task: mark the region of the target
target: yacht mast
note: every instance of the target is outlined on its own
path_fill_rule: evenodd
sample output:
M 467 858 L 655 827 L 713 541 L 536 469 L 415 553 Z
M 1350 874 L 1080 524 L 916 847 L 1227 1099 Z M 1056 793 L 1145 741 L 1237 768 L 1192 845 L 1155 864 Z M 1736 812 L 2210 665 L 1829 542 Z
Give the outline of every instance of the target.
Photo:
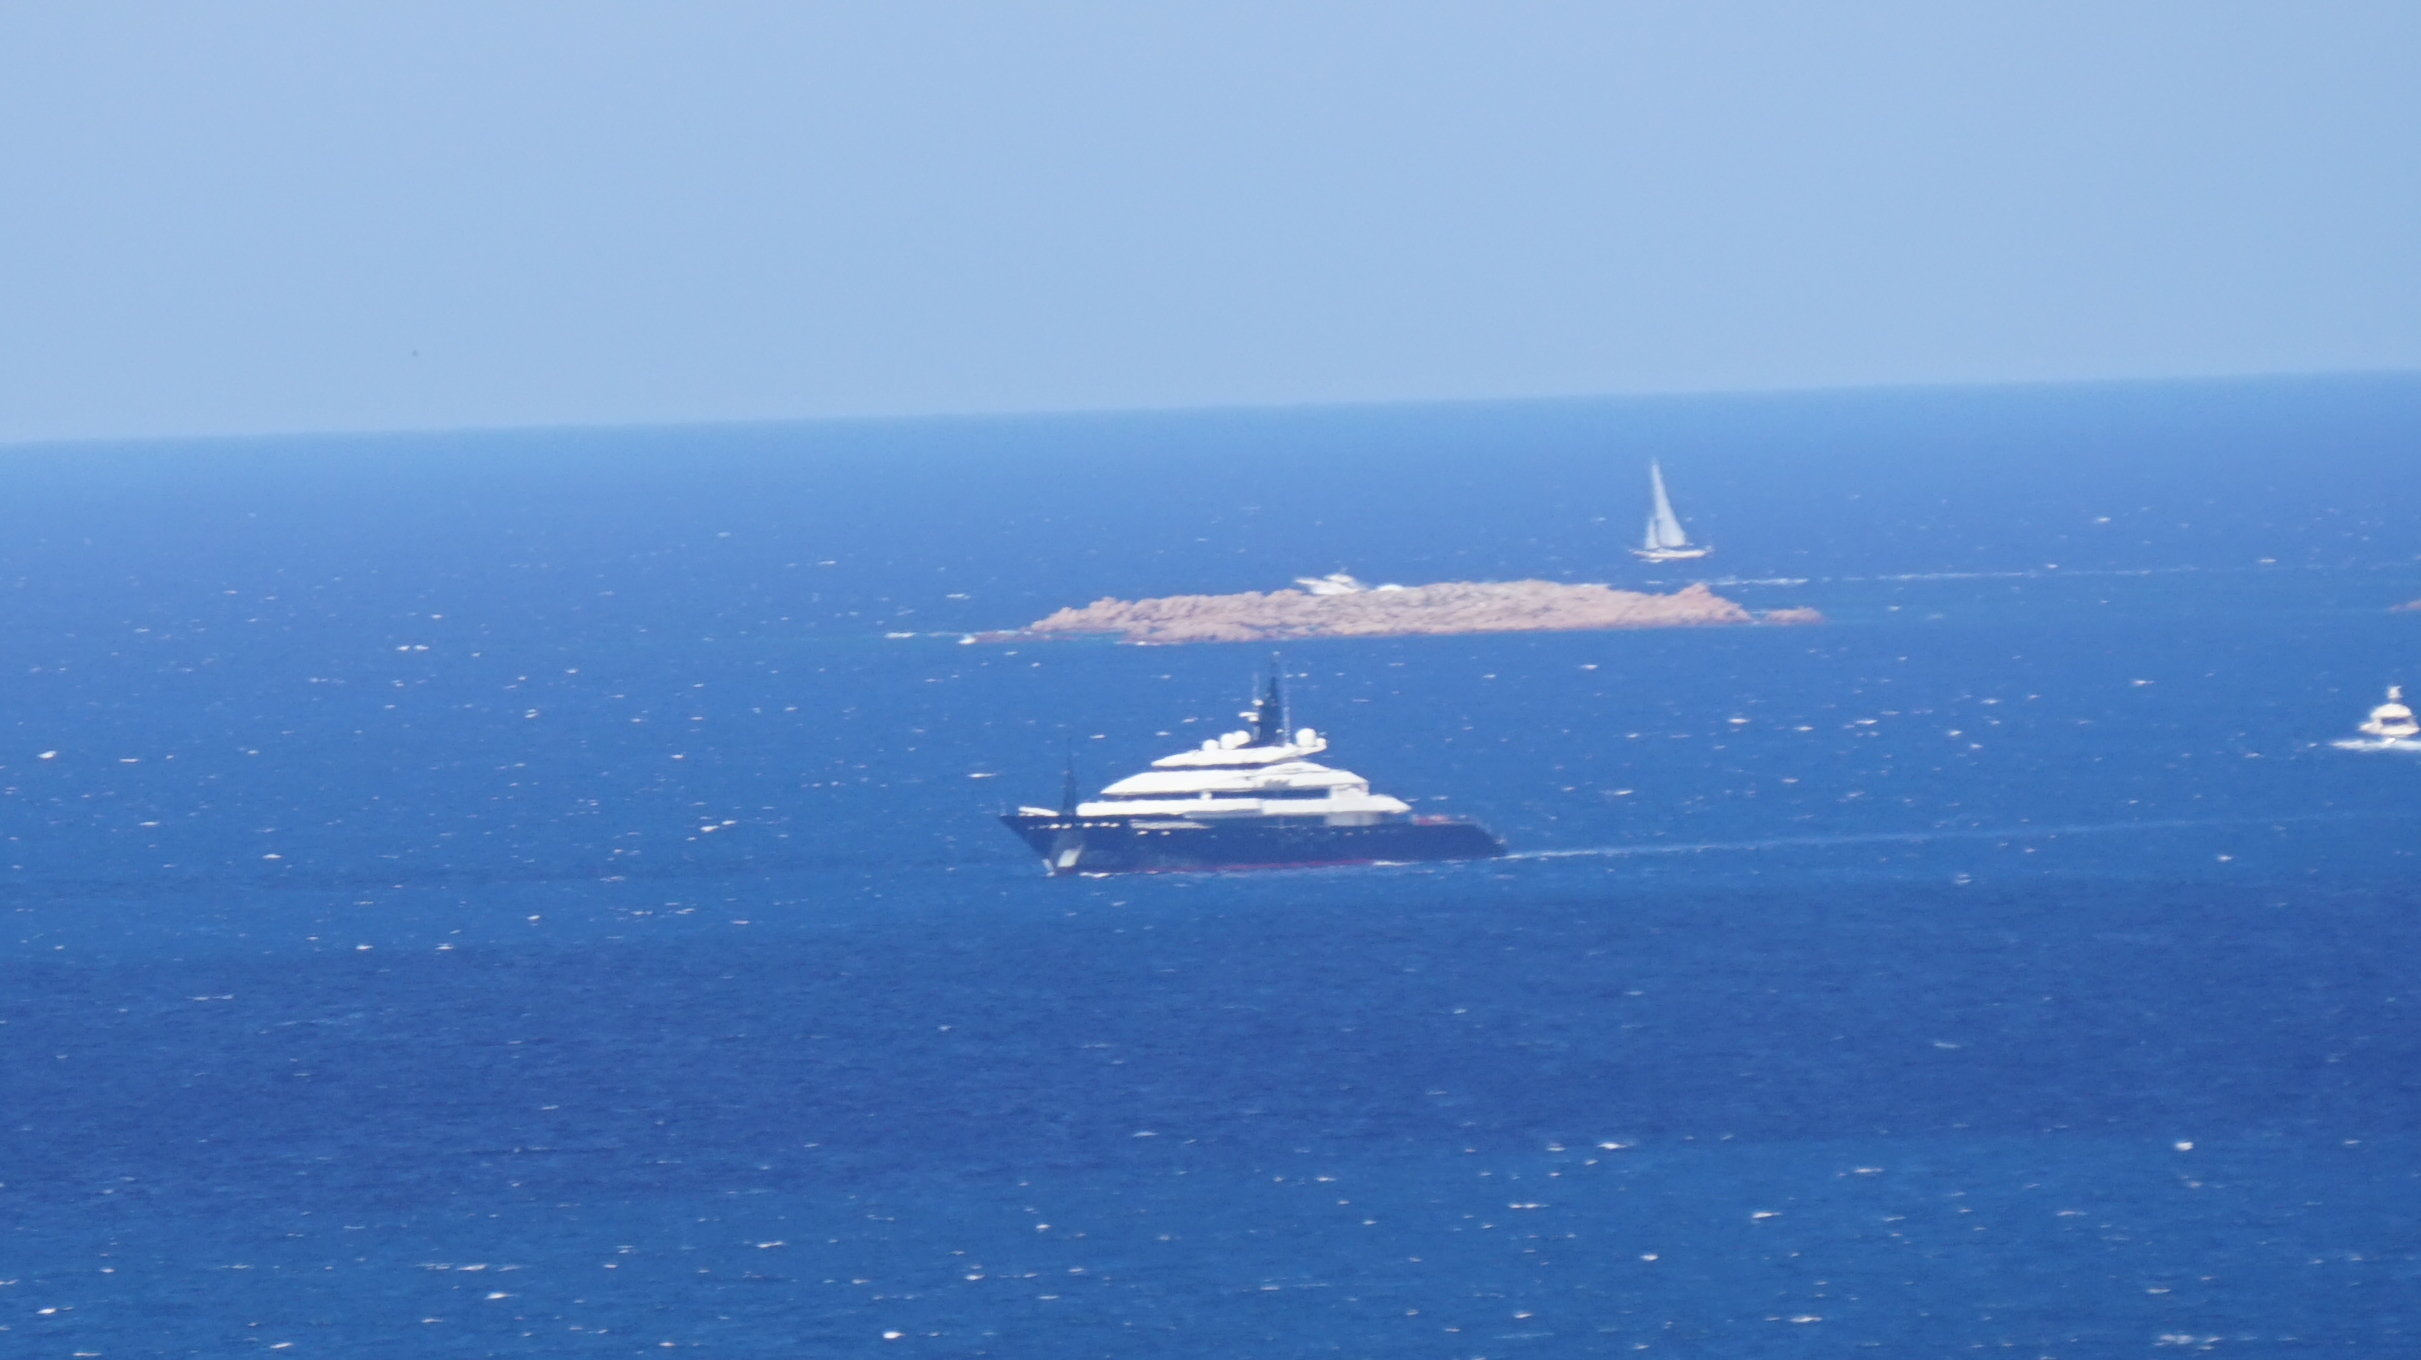
M 1287 719 L 1279 659 L 1273 655 L 1264 693 L 1255 700 L 1251 709 L 1239 715 L 1253 723 L 1253 735 L 1249 745 L 1268 746 L 1284 744 L 1288 739 Z

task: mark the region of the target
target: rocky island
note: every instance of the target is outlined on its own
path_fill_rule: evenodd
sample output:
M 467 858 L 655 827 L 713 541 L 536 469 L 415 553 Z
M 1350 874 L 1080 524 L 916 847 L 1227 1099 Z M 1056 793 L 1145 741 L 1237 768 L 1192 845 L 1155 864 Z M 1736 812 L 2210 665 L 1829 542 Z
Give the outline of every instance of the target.
M 970 640 L 995 642 L 1084 635 L 1112 635 L 1131 643 L 1255 642 L 1332 637 L 1374 637 L 1533 631 L 1565 631 L 1822 622 L 1813 609 L 1774 610 L 1758 616 L 1698 583 L 1667 594 L 1626 591 L 1599 584 L 1568 584 L 1537 580 L 1505 582 L 1448 582 L 1422 586 L 1365 588 L 1343 576 L 1304 581 L 1310 589 L 1162 597 L 1130 601 L 1107 597 L 1081 608 L 1065 608 L 1020 630 L 974 635 Z

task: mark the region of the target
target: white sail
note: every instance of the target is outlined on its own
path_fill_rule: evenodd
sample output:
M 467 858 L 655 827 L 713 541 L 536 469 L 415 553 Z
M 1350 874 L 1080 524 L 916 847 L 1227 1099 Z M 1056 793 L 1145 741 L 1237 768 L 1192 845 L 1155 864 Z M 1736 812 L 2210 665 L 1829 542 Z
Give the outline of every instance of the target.
M 1687 537 L 1671 506 L 1661 475 L 1660 467 L 1652 461 L 1651 476 L 1653 495 L 1653 510 L 1647 526 L 1644 547 L 1651 551 L 1667 551 L 1688 547 Z

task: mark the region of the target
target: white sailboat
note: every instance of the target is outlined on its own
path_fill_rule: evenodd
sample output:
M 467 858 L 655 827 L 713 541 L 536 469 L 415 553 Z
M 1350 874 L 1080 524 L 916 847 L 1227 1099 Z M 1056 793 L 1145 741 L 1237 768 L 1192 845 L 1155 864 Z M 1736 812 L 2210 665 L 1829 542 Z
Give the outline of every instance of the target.
M 1659 562 L 1703 558 L 1712 550 L 1707 546 L 1692 546 L 1670 503 L 1658 463 L 1651 462 L 1653 505 L 1642 546 L 1631 550 L 1634 555 L 1646 561 Z
M 2417 723 L 2411 708 L 2404 704 L 2400 686 L 2390 686 L 2387 691 L 2387 701 L 2373 708 L 2365 721 L 2357 726 L 2363 737 L 2338 740 L 2331 744 L 2339 749 L 2363 751 L 2378 750 L 2421 751 L 2421 723 Z

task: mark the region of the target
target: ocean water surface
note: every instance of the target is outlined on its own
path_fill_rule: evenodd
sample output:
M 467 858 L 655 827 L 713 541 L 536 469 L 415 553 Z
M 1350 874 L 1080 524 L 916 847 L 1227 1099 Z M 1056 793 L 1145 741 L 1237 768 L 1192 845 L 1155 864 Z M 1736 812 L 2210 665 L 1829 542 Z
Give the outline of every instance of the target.
M 2421 1344 L 2420 760 L 2330 749 L 2390 683 L 2420 683 L 2421 528 L 2402 489 L 2421 441 L 2421 381 L 2343 380 L 29 448 L 0 455 L 0 578 L 12 642 L 1 675 L 0 1354 L 1266 1356 L 2402 1354 Z M 1066 749 L 1096 786 L 1233 721 L 1265 649 L 959 642 L 1102 596 L 1267 588 L 1339 568 L 1369 579 L 1710 580 L 1751 607 L 1816 606 L 1823 627 L 1309 642 L 1284 649 L 1297 714 L 1382 790 L 1487 821 L 1516 853 L 1493 864 L 1049 881 L 992 815 L 1054 796 Z M 1628 558 L 1654 456 L 1711 559 L 1654 569 Z

